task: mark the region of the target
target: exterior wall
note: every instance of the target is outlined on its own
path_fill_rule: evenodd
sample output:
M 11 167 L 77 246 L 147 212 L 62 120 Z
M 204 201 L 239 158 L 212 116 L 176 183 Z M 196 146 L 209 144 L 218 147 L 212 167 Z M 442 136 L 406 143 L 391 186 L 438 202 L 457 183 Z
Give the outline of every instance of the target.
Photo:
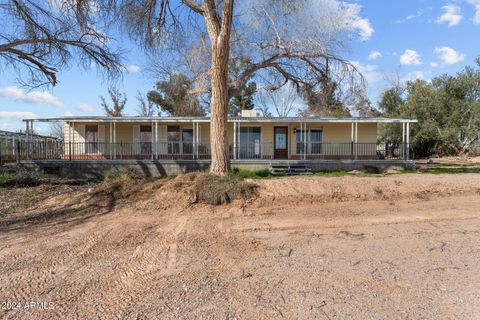
M 76 122 L 71 125 L 66 121 L 64 124 L 64 137 L 65 145 L 64 154 L 68 156 L 71 146 L 73 154 L 82 154 L 86 153 L 83 144 L 85 141 L 85 125 L 98 125 L 100 130 L 104 132 L 103 139 L 99 139 L 98 150 L 98 155 L 107 156 L 110 152 L 108 144 L 113 142 L 113 133 L 111 141 L 110 136 L 110 123 L 94 122 Z M 115 143 L 124 145 L 117 146 L 117 148 L 130 148 L 124 152 L 132 153 L 134 148 L 131 144 L 135 143 L 134 138 L 134 127 L 144 125 L 148 126 L 153 124 L 146 122 L 127 122 L 123 123 L 119 122 L 116 125 L 116 136 Z M 157 142 L 159 143 L 158 154 L 166 153 L 167 147 L 167 139 L 166 130 L 161 127 L 174 126 L 179 126 L 183 129 L 193 129 L 193 123 L 188 123 L 163 122 L 158 124 Z M 209 124 L 205 123 L 199 123 L 199 144 L 209 146 L 210 142 Z M 152 135 L 154 132 L 155 124 L 152 125 Z M 103 125 L 103 130 L 100 129 Z
M 326 146 L 323 152 L 339 155 L 348 155 L 352 153 L 350 144 L 352 127 L 351 123 L 307 123 L 307 129 L 323 129 L 323 142 Z M 261 142 L 262 158 L 266 159 L 273 155 L 274 135 L 274 126 L 288 126 L 289 130 L 288 139 L 289 153 L 294 158 L 298 158 L 302 155 L 297 155 L 296 150 L 297 150 L 295 129 L 300 129 L 300 123 L 275 123 L 243 122 L 238 124 L 242 127 L 262 127 Z M 73 129 L 68 122 L 64 122 L 65 155 L 69 153 L 69 143 L 72 142 L 73 150 L 75 154 L 82 153 L 82 147 L 77 144 L 85 142 L 85 134 L 84 130 L 86 125 L 95 125 L 104 126 L 104 138 L 102 142 L 108 143 L 114 141 L 110 141 L 110 123 L 87 123 L 75 122 Z M 357 146 L 356 154 L 360 156 L 370 154 L 375 151 L 370 149 L 374 148 L 377 141 L 377 123 L 358 123 L 358 143 L 372 144 L 368 146 Z M 116 142 L 121 143 L 130 144 L 134 143 L 134 126 L 147 125 L 151 123 L 136 123 L 132 122 L 124 123 L 120 122 L 116 124 Z M 166 146 L 158 148 L 160 154 L 165 153 L 167 140 L 166 129 L 162 129 L 162 126 L 174 125 L 184 128 L 192 128 L 192 123 L 163 122 L 158 124 L 158 136 L 157 141 Z M 210 138 L 209 123 L 200 123 L 200 145 L 210 146 Z M 229 122 L 227 135 L 229 145 L 232 146 L 234 142 L 234 124 Z M 106 155 L 110 152 L 105 145 L 104 148 L 100 148 L 99 154 Z M 336 144 L 329 147 L 328 144 Z
M 146 177 L 155 177 L 194 171 L 205 171 L 209 169 L 210 161 L 161 160 L 145 161 L 126 160 L 122 161 L 115 160 L 109 161 L 23 161 L 18 165 L 26 170 L 44 173 L 52 173 L 73 178 L 102 178 L 110 172 L 128 170 L 133 170 Z M 415 169 L 414 161 L 352 161 L 310 161 L 307 163 L 311 166 L 312 172 L 344 170 L 346 171 L 355 170 L 362 170 L 381 171 L 393 168 L 398 168 Z M 251 170 L 269 169 L 270 161 L 260 161 L 232 161 L 232 167 Z M 281 160 L 277 163 L 284 163 Z M 294 164 L 296 161 L 289 161 Z

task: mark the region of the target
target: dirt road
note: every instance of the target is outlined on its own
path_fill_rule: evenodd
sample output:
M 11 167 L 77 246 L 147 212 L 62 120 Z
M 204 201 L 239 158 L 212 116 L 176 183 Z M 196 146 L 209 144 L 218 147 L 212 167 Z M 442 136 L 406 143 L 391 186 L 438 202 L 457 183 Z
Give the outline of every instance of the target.
M 178 195 L 156 193 L 152 187 L 146 188 L 134 202 L 112 200 L 112 194 L 94 196 L 80 187 L 42 197 L 32 205 L 12 206 L 1 212 L 0 235 L 0 302 L 14 308 L 0 312 L 5 319 L 190 319 L 194 318 L 255 319 L 480 319 L 480 175 L 462 175 L 399 175 L 386 177 L 298 178 L 259 181 L 259 195 L 257 199 L 216 207 L 189 204 Z

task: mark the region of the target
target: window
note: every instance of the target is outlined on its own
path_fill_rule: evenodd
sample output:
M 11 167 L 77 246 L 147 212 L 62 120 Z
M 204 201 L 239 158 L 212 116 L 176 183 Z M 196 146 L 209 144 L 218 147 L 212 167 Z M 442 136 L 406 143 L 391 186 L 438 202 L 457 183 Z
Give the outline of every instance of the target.
M 182 137 L 183 153 L 186 154 L 192 154 L 193 152 L 193 129 L 182 129 Z
M 311 129 L 310 132 L 310 154 L 320 154 L 323 152 L 322 151 L 323 131 L 319 129 Z
M 297 129 L 296 132 L 296 153 L 299 154 L 307 153 L 308 154 L 321 154 L 322 152 L 323 134 L 323 130 L 319 129 L 312 129 L 306 130 L 308 131 Z M 307 141 L 304 141 L 306 137 Z
M 261 158 L 261 127 L 240 127 L 240 133 L 238 141 L 239 157 L 244 159 Z
M 148 125 L 143 125 L 141 126 L 140 127 L 140 136 L 141 150 L 141 154 L 152 154 L 152 136 L 153 138 L 152 131 L 152 126 Z
M 99 138 L 98 133 L 98 125 L 86 125 L 85 128 L 85 152 L 88 153 L 97 153 L 98 149 L 98 142 Z
M 88 143 L 94 143 L 98 142 L 98 125 L 86 125 L 85 128 L 85 141 Z
M 180 127 L 178 126 L 168 126 L 167 129 L 168 154 L 179 154 L 180 152 Z
M 286 149 L 287 147 L 287 139 L 288 129 L 286 128 L 282 128 L 278 127 L 274 129 L 275 131 L 275 148 L 278 149 Z
M 305 130 L 296 129 L 296 153 L 299 154 L 303 154 L 306 150 L 306 142 L 304 141 L 306 137 L 305 132 Z

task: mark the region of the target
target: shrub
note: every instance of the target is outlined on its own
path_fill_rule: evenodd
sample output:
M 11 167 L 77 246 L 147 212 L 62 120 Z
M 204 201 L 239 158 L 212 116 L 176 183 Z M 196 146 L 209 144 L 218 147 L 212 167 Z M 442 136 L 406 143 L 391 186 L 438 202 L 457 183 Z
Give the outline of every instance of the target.
M 219 176 L 203 173 L 192 175 L 194 178 L 193 184 L 190 190 L 194 202 L 201 202 L 213 205 L 218 205 L 228 203 L 236 199 L 252 197 L 255 193 L 255 185 L 244 181 L 241 177 L 235 175 Z

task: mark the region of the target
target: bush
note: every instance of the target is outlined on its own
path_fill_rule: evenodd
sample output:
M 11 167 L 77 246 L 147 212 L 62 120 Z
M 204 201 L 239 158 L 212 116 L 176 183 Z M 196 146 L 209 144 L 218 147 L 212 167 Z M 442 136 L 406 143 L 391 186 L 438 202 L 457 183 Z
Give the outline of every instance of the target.
M 191 190 L 192 197 L 194 202 L 201 202 L 213 205 L 217 205 L 229 203 L 235 199 L 245 198 L 249 198 L 256 194 L 255 185 L 246 182 L 240 177 L 235 175 L 219 176 L 204 173 L 202 174 L 198 174 L 192 175 L 194 178 L 193 184 L 190 190 Z
M 236 176 L 241 178 L 258 179 L 266 178 L 275 176 L 267 169 L 257 170 L 249 170 L 245 169 L 233 168 L 231 172 L 231 175 Z
M 108 172 L 106 176 L 104 178 L 105 181 L 122 179 L 124 178 L 133 179 L 137 180 L 142 178 L 141 177 L 135 170 L 131 169 L 126 169 L 122 170 L 115 170 Z
M 48 177 L 42 174 L 22 171 L 23 172 L 12 173 L 4 172 L 0 173 L 0 186 L 7 187 L 30 187 L 37 186 L 43 183 L 48 180 Z

